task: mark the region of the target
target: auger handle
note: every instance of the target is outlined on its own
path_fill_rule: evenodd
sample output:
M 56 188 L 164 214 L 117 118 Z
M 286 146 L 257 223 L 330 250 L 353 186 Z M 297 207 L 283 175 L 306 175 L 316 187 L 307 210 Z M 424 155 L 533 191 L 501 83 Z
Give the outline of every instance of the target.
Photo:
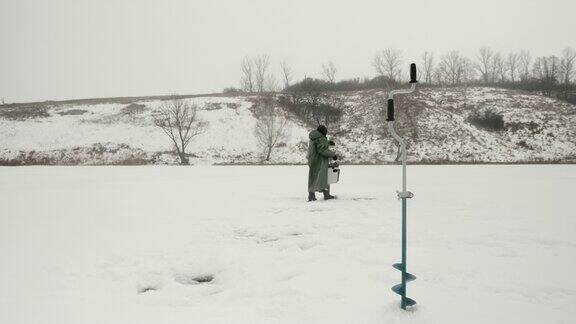
M 417 73 L 416 64 L 414 63 L 413 62 L 410 66 L 410 79 L 411 79 L 409 83 L 417 83 Z
M 409 83 L 412 84 L 411 89 L 404 89 L 392 90 L 389 94 L 387 104 L 387 117 L 386 121 L 390 122 L 395 120 L 394 115 L 394 101 L 393 96 L 397 94 L 407 94 L 413 92 L 415 88 L 417 82 L 417 71 L 415 63 L 411 63 L 410 68 L 410 79 L 411 79 Z
M 388 102 L 387 111 L 387 117 L 386 121 L 394 121 L 394 100 L 392 99 L 388 99 L 387 104 Z

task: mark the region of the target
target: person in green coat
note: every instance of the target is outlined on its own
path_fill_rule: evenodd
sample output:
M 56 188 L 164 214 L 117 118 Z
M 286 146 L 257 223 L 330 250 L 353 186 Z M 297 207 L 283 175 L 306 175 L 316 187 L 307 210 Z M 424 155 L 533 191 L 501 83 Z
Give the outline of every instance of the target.
M 320 125 L 317 129 L 310 132 L 309 137 L 310 141 L 309 144 L 307 157 L 309 169 L 308 182 L 308 201 L 316 201 L 315 192 L 322 192 L 325 200 L 336 198 L 330 194 L 330 187 L 328 183 L 328 171 L 329 159 L 338 160 L 337 154 L 329 149 L 329 145 L 334 145 L 333 142 L 329 141 L 326 136 L 328 132 L 326 126 Z

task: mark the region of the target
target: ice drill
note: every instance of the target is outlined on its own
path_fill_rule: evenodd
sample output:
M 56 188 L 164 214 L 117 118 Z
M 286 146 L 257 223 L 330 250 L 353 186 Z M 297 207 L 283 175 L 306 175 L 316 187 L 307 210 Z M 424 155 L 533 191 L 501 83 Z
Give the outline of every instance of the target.
M 401 283 L 392 287 L 393 291 L 401 296 L 401 308 L 405 310 L 407 306 L 412 306 L 416 304 L 416 301 L 406 296 L 406 283 L 417 279 L 414 275 L 407 272 L 407 199 L 414 196 L 412 192 L 407 191 L 406 184 L 406 144 L 404 139 L 397 134 L 394 128 L 394 95 L 401 94 L 408 94 L 413 92 L 416 88 L 417 79 L 416 72 L 416 64 L 412 63 L 410 67 L 410 89 L 404 89 L 394 90 L 389 93 L 387 104 L 387 126 L 390 133 L 399 144 L 401 149 L 402 171 L 402 191 L 397 192 L 398 197 L 401 201 L 402 205 L 402 259 L 401 263 L 396 263 L 392 266 L 402 273 Z

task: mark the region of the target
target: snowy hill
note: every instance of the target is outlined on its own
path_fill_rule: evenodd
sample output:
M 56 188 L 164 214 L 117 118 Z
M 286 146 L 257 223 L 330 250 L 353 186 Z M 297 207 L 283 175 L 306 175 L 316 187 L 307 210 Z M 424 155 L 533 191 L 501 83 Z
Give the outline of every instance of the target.
M 397 123 L 401 133 L 408 139 L 408 160 L 414 162 L 444 163 L 507 162 L 511 163 L 526 162 L 576 162 L 576 106 L 545 97 L 508 90 L 489 88 L 450 88 L 448 89 L 424 89 L 413 95 L 401 97 L 397 105 Z M 397 150 L 393 141 L 384 126 L 385 117 L 380 107 L 385 107 L 385 92 L 361 92 L 353 94 L 339 95 L 346 103 L 346 109 L 342 124 L 343 131 L 342 140 L 345 144 L 347 154 L 353 161 L 363 163 L 392 161 L 396 156 Z M 482 111 L 488 108 L 502 114 L 505 124 L 504 130 L 498 131 L 491 131 L 473 126 L 467 118 L 476 111 Z
M 417 93 L 401 99 L 397 103 L 399 119 L 398 126 L 409 141 L 409 161 L 429 163 L 538 162 L 561 162 L 570 163 L 576 161 L 576 107 L 567 103 L 536 95 L 507 90 L 488 88 L 449 88 L 445 89 L 422 89 Z M 168 139 L 153 123 L 153 115 L 162 102 L 162 98 L 119 98 L 109 99 L 0 106 L 0 164 L 172 164 L 177 162 Z M 255 96 L 228 96 L 222 95 L 187 98 L 199 106 L 201 118 L 210 123 L 207 131 L 195 138 L 189 150 L 192 164 L 239 163 L 257 164 L 261 162 L 261 153 L 254 134 L 256 119 L 251 109 Z M 390 163 L 396 158 L 396 148 L 383 123 L 384 117 L 382 113 L 386 97 L 386 91 L 360 91 L 330 94 L 330 99 L 342 102 L 343 116 L 339 123 L 331 126 L 339 153 L 345 163 Z M 301 163 L 305 161 L 308 127 L 294 116 L 290 116 L 289 138 L 278 145 L 271 157 L 272 163 Z M 474 126 L 467 120 L 470 113 L 490 108 L 502 114 L 507 127 L 500 131 L 491 131 Z

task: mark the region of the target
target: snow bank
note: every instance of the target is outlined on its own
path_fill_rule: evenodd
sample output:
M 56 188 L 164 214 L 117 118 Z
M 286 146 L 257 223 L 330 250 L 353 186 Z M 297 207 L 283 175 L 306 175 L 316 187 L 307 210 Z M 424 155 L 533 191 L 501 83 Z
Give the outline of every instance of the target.
M 422 90 L 412 95 L 398 98 L 398 129 L 407 139 L 409 150 L 408 159 L 412 162 L 450 163 L 467 162 L 576 162 L 576 106 L 548 98 L 516 91 L 490 88 L 436 88 Z M 36 107 L 24 118 L 8 118 L 0 110 L 0 164 L 177 164 L 169 139 L 153 123 L 153 115 L 162 102 L 157 99 L 123 104 L 52 104 L 46 107 Z M 254 134 L 256 119 L 251 110 L 254 97 L 191 97 L 185 100 L 196 103 L 200 110 L 199 116 L 210 123 L 207 131 L 193 140 L 189 150 L 192 164 L 258 164 L 263 159 Z M 338 124 L 329 125 L 342 161 L 349 163 L 390 163 L 396 158 L 396 145 L 385 126 L 384 110 L 387 92 L 374 90 L 329 94 L 328 100 L 342 103 L 343 116 Z M 288 127 L 290 136 L 273 150 L 271 163 L 295 164 L 305 162 L 309 127 L 291 115 Z M 467 120 L 470 113 L 488 108 L 502 114 L 506 125 L 504 130 L 493 132 L 473 126 Z M 101 155 L 93 154 L 95 147 L 104 147 Z

